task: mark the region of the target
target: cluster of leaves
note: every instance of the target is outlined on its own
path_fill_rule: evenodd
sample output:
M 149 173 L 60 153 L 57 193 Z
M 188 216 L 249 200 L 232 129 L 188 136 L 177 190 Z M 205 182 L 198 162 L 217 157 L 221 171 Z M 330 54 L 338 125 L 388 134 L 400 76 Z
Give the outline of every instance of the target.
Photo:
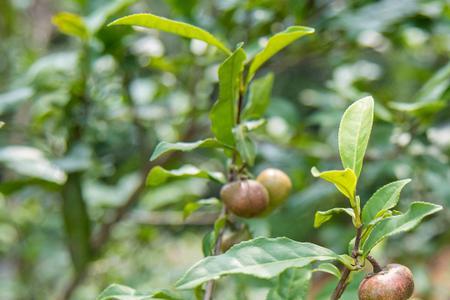
M 339 130 L 339 147 L 342 164 L 345 170 L 337 170 L 321 172 L 314 168 L 312 172 L 314 176 L 322 178 L 334 184 L 343 195 L 348 198 L 351 208 L 334 208 L 325 212 L 317 212 L 315 222 L 316 227 L 327 221 L 336 213 L 345 212 L 351 216 L 354 226 L 359 230 L 361 235 L 357 235 L 358 245 L 349 247 L 349 254 L 361 252 L 362 262 L 376 245 L 389 236 L 413 229 L 424 217 L 442 210 L 441 206 L 425 202 L 413 202 L 407 212 L 403 213 L 391 210 L 397 205 L 401 190 L 411 180 L 402 180 L 385 185 L 374 193 L 361 210 L 361 199 L 356 193 L 357 183 L 361 170 L 372 127 L 374 102 L 371 96 L 357 101 L 348 108 L 342 118 Z M 360 271 L 362 267 L 357 257 L 344 254 L 339 255 L 329 249 L 314 244 L 298 242 L 285 238 L 257 238 L 234 246 L 224 254 L 205 258 L 192 267 L 178 282 L 177 286 L 181 289 L 190 289 L 195 288 L 210 280 L 216 280 L 225 275 L 241 274 L 250 275 L 262 278 L 270 278 L 280 275 L 280 281 L 268 295 L 268 299 L 277 299 L 277 293 L 283 293 L 277 290 L 286 288 L 289 292 L 282 297 L 289 298 L 299 294 L 307 294 L 311 272 L 316 271 L 324 271 L 332 274 L 340 278 L 340 271 L 332 264 L 320 265 L 316 268 L 312 269 L 307 268 L 300 271 L 300 284 L 296 282 L 296 289 L 290 290 L 284 286 L 292 280 L 291 276 L 295 269 L 306 267 L 316 262 L 338 261 L 351 271 Z M 131 295 L 127 292 L 115 294 L 116 298 L 122 295 Z M 116 286 L 112 286 L 107 291 L 113 290 Z
M 405 211 L 412 200 L 423 199 L 448 206 L 450 193 L 448 100 L 450 79 L 448 66 L 450 33 L 447 25 L 449 5 L 438 0 L 394 0 L 329 3 L 287 0 L 277 2 L 204 0 L 137 1 L 73 0 L 35 2 L 6 0 L 0 11 L 0 74 L 0 122 L 1 167 L 0 174 L 0 252 L 7 267 L 1 270 L 0 298 L 51 298 L 72 281 L 71 265 L 91 266 L 84 281 L 77 281 L 74 299 L 92 299 L 110 282 L 121 282 L 142 290 L 172 284 L 188 266 L 199 259 L 201 236 L 211 227 L 209 211 L 217 211 L 217 185 L 205 184 L 206 172 L 199 179 L 187 176 L 144 187 L 148 171 L 147 156 L 159 141 L 200 140 L 209 134 L 209 109 L 216 98 L 217 63 L 227 52 L 194 40 L 190 41 L 151 31 L 133 31 L 126 27 L 105 27 L 107 22 L 127 13 L 148 11 L 200 26 L 229 41 L 246 41 L 245 49 L 249 62 L 273 34 L 295 24 L 308 24 L 318 31 L 305 42 L 292 44 L 275 60 L 268 61 L 261 69 L 262 75 L 268 68 L 274 72 L 273 95 L 265 114 L 267 121 L 250 134 L 258 149 L 253 169 L 257 171 L 269 166 L 276 166 L 286 171 L 294 181 L 294 193 L 286 204 L 267 219 L 248 222 L 254 236 L 285 236 L 332 246 L 335 253 L 343 253 L 354 230 L 341 215 L 318 231 L 313 228 L 314 212 L 342 206 L 340 192 L 313 178 L 306 171 L 316 164 L 320 170 L 340 169 L 335 149 L 340 114 L 351 102 L 370 93 L 376 100 L 373 132 L 358 190 L 363 204 L 378 187 L 401 178 L 413 178 L 413 182 L 404 191 L 399 210 Z M 447 297 L 446 289 L 435 281 L 440 276 L 424 276 L 433 270 L 427 262 L 448 242 L 448 208 L 416 231 L 379 244 L 381 260 L 395 260 L 411 266 L 418 279 L 417 292 L 423 297 Z M 262 298 L 259 292 L 268 290 L 284 279 L 302 280 L 301 269 L 287 271 L 269 282 L 233 275 L 216 289 L 217 297 Z M 223 169 L 223 154 L 212 147 L 201 147 L 191 152 L 172 152 L 154 161 L 170 171 L 188 164 L 201 171 Z M 131 212 L 126 222 L 117 222 L 106 243 L 99 243 L 98 234 L 118 216 L 117 212 Z M 72 11 L 55 16 L 55 22 L 70 38 L 57 33 L 50 17 L 60 10 Z M 326 299 L 335 284 L 332 279 L 315 299 Z M 252 93 L 265 92 L 255 84 L 262 76 L 249 84 L 248 103 Z M 103 246 L 101 251 L 90 251 L 88 238 Z M 61 210 L 61 203 L 77 204 Z M 349 288 L 358 283 L 358 272 Z M 248 120 L 259 120 L 249 112 Z M 68 255 L 68 244 L 76 257 Z M 261 88 L 273 86 L 261 81 Z M 349 204 L 343 212 L 354 211 Z M 392 189 L 400 188 L 401 183 L 393 184 Z M 282 293 L 282 285 L 273 295 Z

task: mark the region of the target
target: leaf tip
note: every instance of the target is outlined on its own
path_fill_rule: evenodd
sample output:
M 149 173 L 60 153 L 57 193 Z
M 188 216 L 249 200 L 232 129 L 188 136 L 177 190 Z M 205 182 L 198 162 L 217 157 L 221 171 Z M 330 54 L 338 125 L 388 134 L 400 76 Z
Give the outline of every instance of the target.
M 106 27 L 112 27 L 110 26 L 120 25 L 120 21 L 124 18 L 120 18 L 118 19 L 117 19 L 107 24 Z
M 310 171 L 313 176 L 316 177 L 320 177 L 320 173 L 321 173 L 315 166 L 313 167 L 312 167 Z

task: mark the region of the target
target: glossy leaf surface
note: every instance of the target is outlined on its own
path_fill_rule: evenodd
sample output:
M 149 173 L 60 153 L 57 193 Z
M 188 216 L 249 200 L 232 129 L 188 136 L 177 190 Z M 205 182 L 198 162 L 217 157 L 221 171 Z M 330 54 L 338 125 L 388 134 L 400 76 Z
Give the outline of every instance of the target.
M 235 143 L 235 139 L 232 131 L 236 124 L 237 103 L 241 80 L 246 54 L 242 48 L 238 48 L 229 58 L 222 63 L 219 69 L 219 96 L 209 115 L 211 120 L 211 127 L 212 131 L 218 140 L 227 145 L 233 146 Z
M 371 197 L 364 206 L 362 212 L 362 219 L 364 224 L 368 224 L 376 218 L 381 216 L 389 210 L 397 205 L 399 199 L 400 193 L 404 186 L 412 180 L 406 179 L 393 182 L 386 185 L 377 190 Z
M 341 120 L 338 136 L 339 151 L 342 162 L 344 168 L 349 168 L 353 170 L 358 178 L 359 177 L 363 164 L 363 160 L 369 140 L 372 127 L 374 110 L 374 102 L 372 97 L 365 97 L 353 103 L 345 112 Z
M 393 235 L 407 231 L 412 229 L 419 224 L 421 220 L 427 216 L 442 210 L 442 206 L 426 202 L 413 202 L 408 211 L 404 214 L 384 219 L 375 226 L 362 247 L 364 255 L 367 255 L 371 249 L 384 239 Z
M 148 186 L 156 186 L 164 183 L 170 179 L 195 178 L 201 178 L 210 179 L 220 183 L 225 183 L 225 178 L 223 174 L 219 172 L 210 172 L 203 170 L 191 165 L 186 165 L 178 169 L 172 170 L 167 170 L 159 166 L 154 167 L 148 174 L 146 182 Z
M 193 288 L 207 281 L 219 279 L 221 276 L 235 274 L 245 274 L 263 278 L 271 278 L 276 276 L 288 268 L 306 266 L 313 262 L 318 261 L 341 260 L 341 257 L 329 249 L 310 243 L 297 242 L 286 238 L 258 238 L 253 240 L 244 242 L 234 246 L 224 254 L 206 258 L 197 263 L 189 270 L 185 274 L 177 283 L 178 288 L 185 289 Z
M 116 20 L 109 24 L 109 26 L 114 25 L 129 25 L 138 26 L 155 29 L 171 33 L 188 38 L 200 40 L 205 42 L 218 48 L 229 55 L 231 52 L 226 46 L 210 33 L 200 28 L 187 23 L 177 21 L 158 16 L 148 13 L 142 14 L 134 14 Z

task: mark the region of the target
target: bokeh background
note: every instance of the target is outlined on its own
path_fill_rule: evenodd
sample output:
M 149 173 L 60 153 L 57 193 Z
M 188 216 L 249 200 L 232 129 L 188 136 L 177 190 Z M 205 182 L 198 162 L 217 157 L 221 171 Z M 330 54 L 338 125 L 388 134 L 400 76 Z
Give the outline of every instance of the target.
M 359 187 L 363 202 L 380 186 L 397 179 L 413 178 L 401 196 L 400 209 L 405 209 L 410 201 L 424 200 L 443 205 L 445 209 L 412 232 L 391 238 L 374 255 L 385 263 L 395 261 L 408 265 L 416 276 L 416 299 L 450 300 L 450 108 L 449 101 L 450 5 L 449 1 L 387 0 L 377 1 L 265 0 L 1 0 L 0 12 L 0 121 L 5 123 L 0 132 L 0 299 L 92 299 L 111 282 L 120 283 L 142 290 L 171 287 L 186 269 L 202 257 L 202 236 L 211 229 L 216 211 L 201 210 L 183 222 L 183 208 L 188 203 L 217 195 L 220 186 L 198 179 L 175 181 L 156 188 L 145 188 L 145 176 L 152 165 L 148 158 L 158 141 L 192 141 L 210 136 L 208 112 L 217 94 L 217 69 L 223 55 L 202 43 L 151 30 L 134 30 L 129 27 L 105 27 L 110 20 L 135 12 L 149 12 L 194 24 L 210 31 L 232 46 L 242 41 L 251 54 L 259 50 L 269 36 L 291 25 L 303 25 L 316 28 L 316 33 L 292 44 L 266 64 L 260 75 L 272 70 L 276 75 L 267 124 L 257 135 L 258 154 L 254 172 L 269 166 L 279 167 L 290 175 L 295 188 L 288 202 L 268 218 L 251 220 L 249 224 L 254 236 L 286 236 L 301 241 L 311 241 L 343 253 L 354 232 L 344 215 L 318 229 L 312 228 L 315 210 L 340 206 L 345 200 L 330 185 L 312 178 L 309 171 L 312 166 L 327 169 L 340 167 L 337 151 L 337 129 L 342 112 L 353 101 L 369 94 L 376 100 L 375 122 Z M 241 277 L 222 280 L 218 287 L 219 299 L 263 299 L 268 287 L 267 281 Z M 175 168 L 188 163 L 219 171 L 225 171 L 224 155 L 215 149 L 187 153 L 173 153 L 155 162 L 167 168 Z M 62 10 L 84 17 L 93 32 L 90 39 L 81 40 L 60 33 L 50 20 Z M 314 276 L 312 299 L 321 299 L 333 283 L 325 276 Z

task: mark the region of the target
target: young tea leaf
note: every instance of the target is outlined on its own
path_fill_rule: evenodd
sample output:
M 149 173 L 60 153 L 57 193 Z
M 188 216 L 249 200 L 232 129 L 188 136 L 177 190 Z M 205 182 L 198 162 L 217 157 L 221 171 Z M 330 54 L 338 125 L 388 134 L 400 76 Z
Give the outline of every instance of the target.
M 373 98 L 369 96 L 361 99 L 353 103 L 345 112 L 341 120 L 338 136 L 339 151 L 342 162 L 344 168 L 349 168 L 353 170 L 358 178 L 362 168 L 364 157 L 368 143 L 372 127 L 374 110 L 374 103 Z
M 332 251 L 323 247 L 310 243 L 297 242 L 286 238 L 259 238 L 239 243 L 222 255 L 208 257 L 200 261 L 187 271 L 184 275 L 177 283 L 177 287 L 181 289 L 190 289 L 210 280 L 215 280 L 225 275 L 238 274 L 245 274 L 263 278 L 271 278 L 276 276 L 288 268 L 297 267 L 304 267 L 315 261 L 322 261 L 337 260 L 342 261 L 341 257 Z
M 191 177 L 210 179 L 222 184 L 226 182 L 225 177 L 222 173 L 218 172 L 211 172 L 203 170 L 191 165 L 187 165 L 175 170 L 167 170 L 159 166 L 152 168 L 147 177 L 146 182 L 147 186 L 155 186 L 160 185 L 164 183 L 171 178 L 175 179 L 188 178 L 193 178 Z
M 413 202 L 408 210 L 405 214 L 384 219 L 376 225 L 362 246 L 364 256 L 368 255 L 372 248 L 384 239 L 395 234 L 411 230 L 420 223 L 421 220 L 427 216 L 442 210 L 442 206 L 425 202 Z
M 428 80 L 425 84 L 419 91 L 415 97 L 415 102 L 411 103 L 399 102 L 393 102 L 389 105 L 396 110 L 408 112 L 416 114 L 416 113 L 429 112 L 434 112 L 445 106 L 446 100 L 442 97 L 450 85 L 450 63 L 448 63 L 438 71 L 432 78 Z
M 212 131 L 218 140 L 223 143 L 230 146 L 234 146 L 235 142 L 234 136 L 232 131 L 236 124 L 237 100 L 240 87 L 240 83 L 246 55 L 242 48 L 238 48 L 235 52 L 223 62 L 219 69 L 219 96 L 210 113 L 211 125 Z
M 313 167 L 311 170 L 312 175 L 315 177 L 319 177 L 334 184 L 339 191 L 343 194 L 349 199 L 353 208 L 355 205 L 355 195 L 357 182 L 357 178 L 353 170 L 348 168 L 344 170 L 335 170 L 320 172 L 317 168 Z
M 281 50 L 296 40 L 306 35 L 314 33 L 314 29 L 312 28 L 300 26 L 293 26 L 288 28 L 284 31 L 276 34 L 269 39 L 267 44 L 263 50 L 256 54 L 250 66 L 247 78 L 247 82 L 250 82 L 253 77 L 255 73 L 264 63 Z
M 382 187 L 375 192 L 367 202 L 364 206 L 362 212 L 362 217 L 363 223 L 367 225 L 373 220 L 382 215 L 390 209 L 397 205 L 401 190 L 403 189 L 405 185 L 411 181 L 410 179 L 406 179 L 393 182 Z
M 132 288 L 125 286 L 117 284 L 110 284 L 95 300 L 145 300 L 156 299 L 177 300 L 181 300 L 182 298 L 173 292 L 166 290 L 158 290 L 146 292 L 139 292 Z
M 198 148 L 226 148 L 226 145 L 222 144 L 218 140 L 211 138 L 206 139 L 195 142 L 180 142 L 176 143 L 160 142 L 156 147 L 150 159 L 152 161 L 158 158 L 162 155 L 172 151 L 181 151 L 186 152 L 194 150 Z
M 82 185 L 80 175 L 76 173 L 73 173 L 68 176 L 67 181 L 63 186 L 61 191 L 62 197 L 62 213 L 66 238 L 70 253 L 72 263 L 77 273 L 83 272 L 91 259 L 92 254 L 90 241 L 91 233 L 91 221 L 90 219 L 87 205 L 82 193 Z
M 214 224 L 214 229 L 206 234 L 203 239 L 202 244 L 202 248 L 204 256 L 210 256 L 214 255 L 214 251 L 216 246 L 216 242 L 219 236 L 220 232 L 224 227 L 226 223 L 227 220 L 225 216 L 222 217 L 217 219 Z
M 57 14 L 52 18 L 52 22 L 58 29 L 62 33 L 80 38 L 82 40 L 87 40 L 89 37 L 89 31 L 83 18 L 79 15 L 67 12 L 62 12 Z
M 273 83 L 274 78 L 273 73 L 268 73 L 266 76 L 256 79 L 251 83 L 250 88 L 248 102 L 243 111 L 243 118 L 244 120 L 261 118 L 265 112 L 269 104 Z
M 266 299 L 267 300 L 302 300 L 306 299 L 308 294 L 310 283 L 312 273 L 310 269 L 302 268 L 291 268 L 286 270 L 280 274 L 276 283 L 270 290 Z
M 213 252 L 215 240 L 214 230 L 207 232 L 204 236 L 202 240 L 202 250 L 203 254 L 205 257 L 214 255 L 213 254 Z
M 12 145 L 0 148 L 0 163 L 17 173 L 34 178 L 36 178 L 61 185 L 65 183 L 67 179 L 67 174 L 59 167 L 55 163 L 50 161 L 45 157 L 43 152 L 36 148 L 25 146 L 20 146 Z
M 322 263 L 317 267 L 312 270 L 314 272 L 324 272 L 332 275 L 339 279 L 341 277 L 341 273 L 340 271 L 334 264 L 330 263 Z
M 254 142 L 249 138 L 247 129 L 246 129 L 245 125 L 241 124 L 236 127 L 233 130 L 236 142 L 236 147 L 243 161 L 249 166 L 253 166 L 256 154 L 256 149 Z
M 355 215 L 353 209 L 349 208 L 335 208 L 325 211 L 317 211 L 315 215 L 314 224 L 314 228 L 318 228 L 324 223 L 330 220 L 333 216 L 334 215 L 342 212 L 347 213 L 350 217 L 351 215 L 353 223 L 355 223 Z
M 265 119 L 256 119 L 258 120 L 245 121 L 241 123 L 242 127 L 243 125 L 247 131 L 252 131 L 256 130 L 260 128 L 267 123 Z
M 86 19 L 87 26 L 92 34 L 98 32 L 105 24 L 109 18 L 139 0 L 115 0 L 113 1 L 108 1 L 107 5 L 101 6 L 97 9 L 92 12 Z
M 199 209 L 203 207 L 209 206 L 213 206 L 220 207 L 221 202 L 216 198 L 207 198 L 209 199 L 204 199 L 193 202 L 190 202 L 185 205 L 183 211 L 183 219 L 187 218 L 193 213 Z
M 118 25 L 129 25 L 138 26 L 155 29 L 171 33 L 188 38 L 200 40 L 216 47 L 228 55 L 232 53 L 226 46 L 210 33 L 202 29 L 187 23 L 176 21 L 161 17 L 148 13 L 144 14 L 134 14 L 115 20 L 107 26 Z

